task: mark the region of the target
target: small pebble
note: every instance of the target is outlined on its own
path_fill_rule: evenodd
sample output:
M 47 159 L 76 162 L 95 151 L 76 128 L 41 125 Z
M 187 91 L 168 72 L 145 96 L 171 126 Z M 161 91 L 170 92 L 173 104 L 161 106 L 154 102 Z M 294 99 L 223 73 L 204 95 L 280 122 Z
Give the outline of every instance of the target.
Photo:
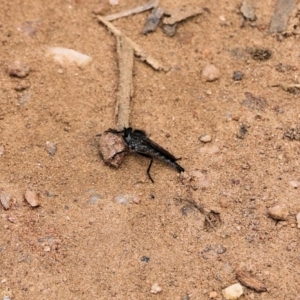
M 99 4 L 94 8 L 92 12 L 96 15 L 104 15 L 105 13 L 105 8 L 104 3 L 101 3 Z
M 298 188 L 300 183 L 298 182 L 300 181 L 289 181 L 289 183 L 293 188 L 297 189 Z
M 220 15 L 219 17 L 219 21 L 220 20 L 223 22 L 227 21 L 226 20 L 225 16 L 224 15 Z
M 204 143 L 207 143 L 212 141 L 212 137 L 209 135 L 203 135 L 200 137 L 200 141 Z
M 8 221 L 10 221 L 11 223 L 15 223 L 16 222 L 16 218 L 13 216 L 9 216 L 7 217 Z
M 168 35 L 166 36 L 171 37 L 175 35 L 177 30 L 177 24 L 170 25 L 168 24 L 164 24 L 162 28 L 163 31 L 165 35 Z
M 209 298 L 212 299 L 213 299 L 217 297 L 218 295 L 216 291 L 212 291 L 211 293 L 210 291 Z
M 45 246 L 44 249 L 45 252 L 50 252 L 51 250 L 50 246 Z
M 125 205 L 130 203 L 131 202 L 138 204 L 140 201 L 141 200 L 137 197 L 133 195 L 129 195 L 125 194 L 123 195 L 119 195 L 114 198 L 114 201 L 121 204 Z
M 0 145 L 0 155 L 1 157 L 4 153 L 5 149 L 3 145 Z
M 209 82 L 215 81 L 216 80 L 220 78 L 220 73 L 219 69 L 215 66 L 211 64 L 209 64 L 204 67 L 202 71 L 202 75 L 203 79 Z
M 8 70 L 7 71 L 9 75 L 14 77 L 23 78 L 27 76 L 28 76 L 29 72 L 30 72 L 30 68 L 26 63 L 22 63 L 19 61 L 14 61 L 8 66 Z
M 131 200 L 133 203 L 138 204 L 140 203 L 141 199 L 135 196 L 133 196 L 133 198 Z
M 19 104 L 22 106 L 27 104 L 31 99 L 31 93 L 26 92 L 24 93 L 19 94 L 18 99 Z
M 245 19 L 251 21 L 255 21 L 256 19 L 255 11 L 254 10 L 250 3 L 248 1 L 244 0 L 242 3 L 240 10 L 242 14 Z
M 141 261 L 146 262 L 144 263 L 148 263 L 150 260 L 150 258 L 146 256 L 142 256 Z
M 0 190 L 0 201 L 5 210 L 8 210 L 10 208 L 11 204 L 11 196 L 9 194 L 2 190 Z
M 38 194 L 35 192 L 30 190 L 26 190 L 25 194 L 25 198 L 28 203 L 33 207 L 38 207 L 40 205 L 38 197 Z
M 240 71 L 235 71 L 233 75 L 233 80 L 236 81 L 241 81 L 244 76 L 244 73 Z
M 54 156 L 57 150 L 57 147 L 55 143 L 47 141 L 46 144 L 46 150 L 49 154 L 53 156 L 53 154 Z
M 283 204 L 278 204 L 268 209 L 268 212 L 269 216 L 275 220 L 286 220 L 288 216 L 289 212 L 287 206 Z
M 46 57 L 50 56 L 53 57 L 54 61 L 55 61 L 61 65 L 59 66 L 64 66 L 70 64 L 74 64 L 74 63 L 79 67 L 83 67 L 90 63 L 92 61 L 92 57 L 89 56 L 79 52 L 72 49 L 60 47 L 47 47 L 46 52 Z
M 297 226 L 297 228 L 300 228 L 300 214 L 299 212 L 296 216 Z
M 241 284 L 240 283 L 236 283 L 222 290 L 222 295 L 223 295 L 225 299 L 230 300 L 234 300 L 239 298 L 243 293 L 243 288 Z
M 199 152 L 202 154 L 206 154 L 211 155 L 219 153 L 220 151 L 219 147 L 215 146 L 215 145 L 207 147 L 206 146 L 199 149 Z
M 162 291 L 162 288 L 157 284 L 159 283 L 154 283 L 151 288 L 150 293 L 155 294 L 156 294 Z
M 21 92 L 29 88 L 30 86 L 31 85 L 27 82 L 25 81 L 21 81 L 15 86 L 14 90 L 18 92 Z
M 119 0 L 109 0 L 109 4 L 113 6 L 115 6 L 119 4 Z
M 222 208 L 228 208 L 230 204 L 228 200 L 223 198 L 219 200 L 219 203 Z
M 95 204 L 99 202 L 102 198 L 103 197 L 98 194 L 95 194 L 91 196 L 90 200 L 90 204 Z

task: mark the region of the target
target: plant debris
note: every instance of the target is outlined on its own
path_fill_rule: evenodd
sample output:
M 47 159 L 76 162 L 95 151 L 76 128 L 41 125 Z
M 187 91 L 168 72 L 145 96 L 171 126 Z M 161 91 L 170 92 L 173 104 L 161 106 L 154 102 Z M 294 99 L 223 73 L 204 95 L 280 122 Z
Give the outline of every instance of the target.
M 246 99 L 242 101 L 242 105 L 243 105 L 251 109 L 252 110 L 264 111 L 267 105 L 267 100 L 266 102 L 265 98 L 258 96 L 258 97 L 253 95 L 252 93 L 248 92 L 245 93 Z
M 165 15 L 170 16 L 163 19 L 163 24 L 166 25 L 173 25 L 179 22 L 183 21 L 187 19 L 198 15 L 203 13 L 203 9 L 199 7 L 191 6 L 184 6 L 182 7 L 170 10 L 165 11 Z
M 287 129 L 285 133 L 284 132 L 284 137 L 286 137 L 290 139 L 291 140 L 293 140 L 300 141 L 300 126 L 296 126 L 298 127 L 294 127 Z
M 283 32 L 286 28 L 291 14 L 294 9 L 296 2 L 295 0 L 278 0 L 276 4 L 276 5 L 272 19 L 270 25 L 270 32 L 272 33 L 276 33 Z
M 266 286 L 260 281 L 256 278 L 249 272 L 245 270 L 241 269 L 237 269 L 239 270 L 236 270 L 236 276 L 237 278 L 241 283 L 249 288 L 254 290 L 258 292 L 266 292 L 267 290 Z
M 300 88 L 300 84 L 293 84 L 279 83 L 281 84 L 272 85 L 272 87 L 280 87 L 285 91 L 289 92 L 290 93 L 296 94 L 299 90 Z
M 156 70 L 160 70 L 167 71 L 170 69 L 162 65 L 154 58 L 144 50 L 141 47 L 128 37 L 124 35 L 124 37 L 133 49 L 134 50 L 134 54 L 142 61 L 143 61 L 147 62 L 150 66 Z M 124 34 L 110 22 L 106 20 L 106 18 L 101 16 L 97 16 L 99 22 L 102 23 L 107 26 L 107 28 L 116 36 L 120 36 Z
M 124 35 L 122 35 L 117 37 L 117 50 L 119 58 L 118 57 L 119 69 L 119 85 L 117 95 L 116 93 L 117 99 L 116 113 L 117 115 L 117 128 L 122 129 L 125 127 L 129 127 L 130 103 L 131 98 L 133 93 L 132 89 L 133 87 L 132 79 L 133 71 L 133 56 L 134 58 L 133 50 L 130 44 Z
M 144 26 L 142 33 L 146 35 L 147 34 L 151 32 L 155 31 L 158 26 L 161 19 L 164 13 L 164 11 L 162 8 L 158 7 L 156 8 L 154 8 L 151 13 L 148 17 Z
M 269 60 L 271 58 L 272 54 L 272 53 L 269 49 L 261 48 L 253 48 L 255 49 L 250 49 L 249 52 L 251 56 L 254 60 L 261 61 Z
M 256 20 L 256 15 L 252 6 L 247 0 L 244 0 L 242 3 L 240 10 L 245 20 L 250 21 L 252 22 Z
M 106 16 L 105 15 L 105 19 L 108 21 L 111 21 L 124 17 L 130 16 L 135 14 L 140 13 L 153 8 L 157 6 L 158 4 L 158 0 L 154 0 L 137 7 L 126 10 L 119 13 L 114 14 Z
M 176 33 L 177 28 L 177 24 L 172 25 L 164 24 L 162 28 L 164 33 L 169 37 L 171 37 L 175 35 Z
M 236 136 L 238 137 L 236 138 L 243 139 L 244 139 L 246 134 L 247 134 L 248 130 L 246 125 L 244 124 L 242 124 L 239 129 L 239 131 Z

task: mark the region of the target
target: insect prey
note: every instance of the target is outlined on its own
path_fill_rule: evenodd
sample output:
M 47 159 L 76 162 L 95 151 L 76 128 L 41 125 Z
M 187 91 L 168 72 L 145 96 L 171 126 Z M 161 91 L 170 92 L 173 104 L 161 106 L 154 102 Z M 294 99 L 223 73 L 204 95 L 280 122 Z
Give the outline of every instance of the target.
M 124 150 L 116 153 L 114 157 L 119 154 L 127 151 L 134 152 L 150 159 L 150 163 L 147 170 L 147 174 L 150 180 L 154 182 L 150 174 L 150 171 L 154 157 L 168 164 L 174 168 L 179 172 L 184 172 L 184 170 L 176 161 L 178 160 L 170 153 L 167 150 L 160 146 L 149 138 L 147 136 L 145 132 L 141 130 L 134 130 L 130 127 L 124 127 L 124 129 L 119 131 L 114 129 L 108 129 L 106 132 L 117 134 L 121 134 L 125 144 L 128 150 Z

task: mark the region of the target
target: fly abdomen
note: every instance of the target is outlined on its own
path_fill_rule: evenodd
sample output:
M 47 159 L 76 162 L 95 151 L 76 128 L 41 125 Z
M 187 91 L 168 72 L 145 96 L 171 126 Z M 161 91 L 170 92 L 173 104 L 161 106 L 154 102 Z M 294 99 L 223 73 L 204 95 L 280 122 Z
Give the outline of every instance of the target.
M 154 156 L 162 161 L 163 161 L 168 164 L 172 166 L 174 168 L 180 173 L 180 172 L 184 172 L 184 169 L 177 163 L 175 162 L 177 161 L 172 160 L 161 153 L 157 151 L 153 151 L 153 156 Z

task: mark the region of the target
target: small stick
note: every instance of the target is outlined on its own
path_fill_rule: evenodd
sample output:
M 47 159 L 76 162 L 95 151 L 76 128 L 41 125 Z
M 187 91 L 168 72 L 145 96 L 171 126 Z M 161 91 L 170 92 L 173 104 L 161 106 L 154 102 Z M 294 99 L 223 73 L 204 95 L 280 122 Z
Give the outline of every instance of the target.
M 142 61 L 143 61 L 147 62 L 150 66 L 156 70 L 159 70 L 168 71 L 168 68 L 162 65 L 154 58 L 143 49 L 137 44 L 129 38 L 127 37 L 117 28 L 110 22 L 106 20 L 106 18 L 101 16 L 97 16 L 98 20 L 102 23 L 107 26 L 107 27 L 115 36 L 119 36 L 124 35 L 124 37 L 134 50 L 134 54 Z
M 114 14 L 106 16 L 105 17 L 106 20 L 108 21 L 112 21 L 120 18 L 129 16 L 135 14 L 143 12 L 152 8 L 157 7 L 158 3 L 158 0 L 154 0 L 137 7 L 133 8 Z
M 300 89 L 300 84 L 291 84 L 281 83 L 279 84 L 273 85 L 270 87 L 281 87 L 283 90 L 288 91 L 292 90 L 293 89 Z
M 124 35 L 119 35 L 121 36 L 117 36 L 117 51 L 119 58 L 118 60 L 119 64 L 119 70 L 120 74 L 119 79 L 119 86 L 117 94 L 117 104 L 116 108 L 117 124 L 117 129 L 121 130 L 125 127 L 129 127 L 130 104 L 130 100 L 132 96 L 133 90 L 132 92 L 133 84 L 132 86 L 133 63 L 133 59 L 134 55 L 133 50 L 130 44 Z

